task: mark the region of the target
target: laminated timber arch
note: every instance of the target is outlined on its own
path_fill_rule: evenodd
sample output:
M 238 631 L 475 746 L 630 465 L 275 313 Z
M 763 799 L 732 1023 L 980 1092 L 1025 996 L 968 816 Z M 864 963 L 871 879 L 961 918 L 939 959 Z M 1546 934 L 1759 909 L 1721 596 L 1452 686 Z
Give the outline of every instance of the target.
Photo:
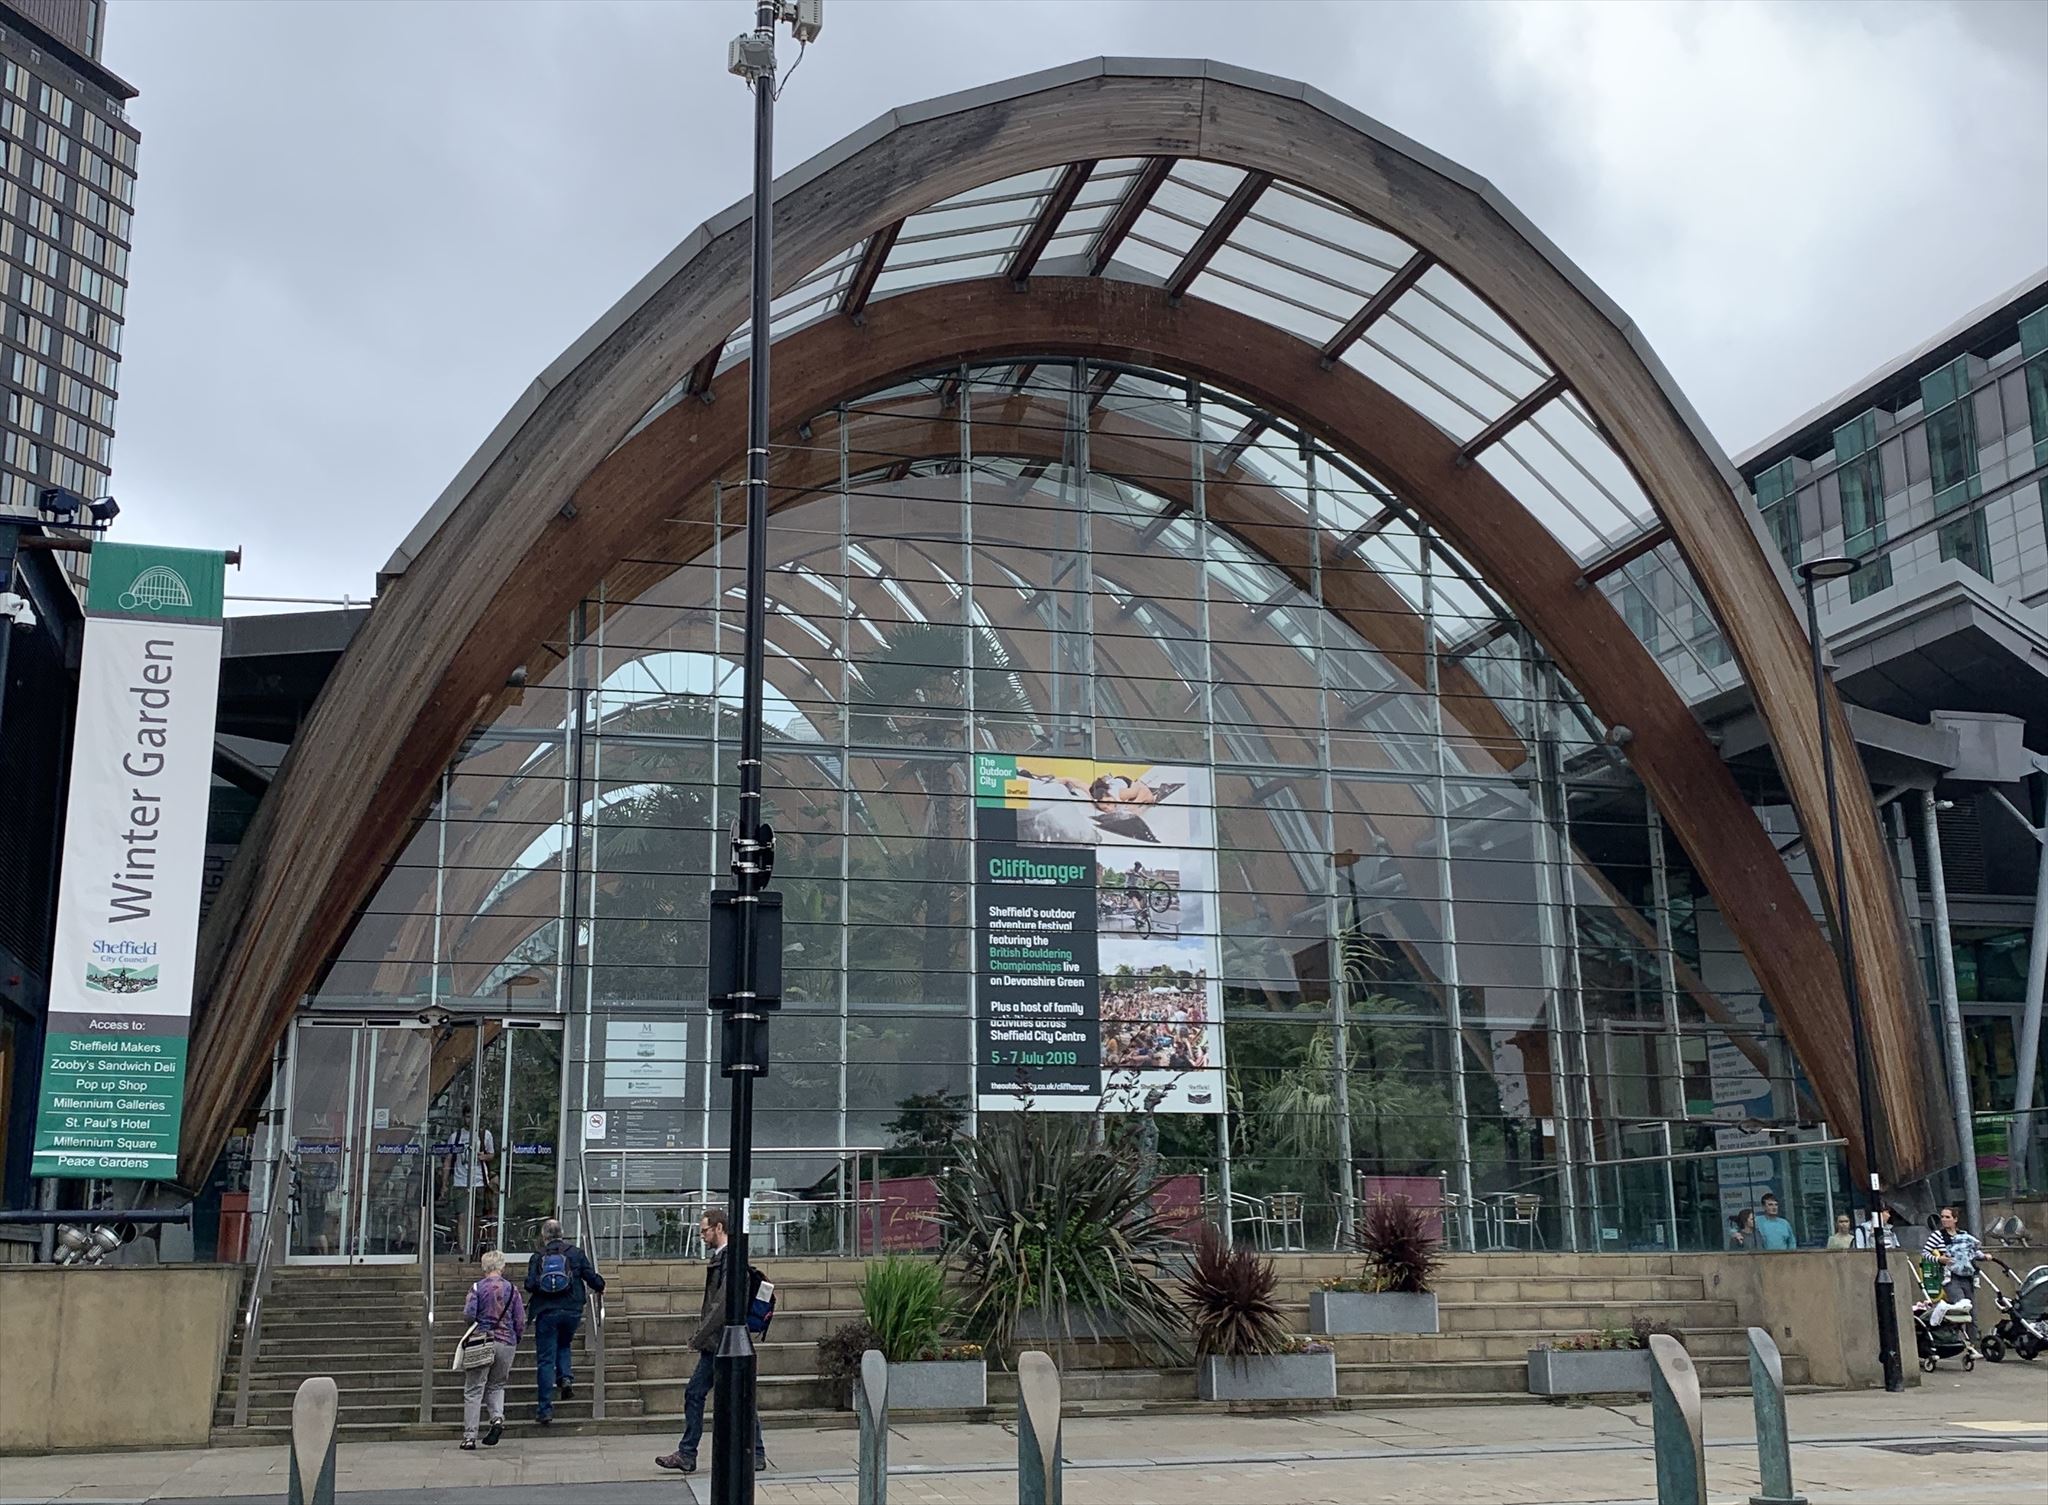
M 821 316 L 777 336 L 776 431 L 897 378 L 961 361 L 1052 354 L 1125 360 L 1201 377 L 1287 416 L 1386 480 L 1488 579 L 1606 721 L 1632 728 L 1627 755 L 1722 907 L 1833 1124 L 1856 1122 L 1845 1004 L 1827 945 L 1767 838 L 1679 695 L 1551 528 L 1474 458 L 1568 393 L 1634 479 L 1710 605 L 1772 734 L 1784 783 L 1809 837 L 1827 829 L 1807 647 L 1778 566 L 1756 532 L 1731 469 L 1623 317 L 1485 183 L 1303 86 L 1212 64 L 1101 60 L 893 113 L 777 185 L 780 292 L 836 261 L 844 272 Z M 256 819 L 205 936 L 181 1176 L 203 1176 L 237 1112 L 260 1091 L 271 1049 L 467 731 L 501 699 L 507 676 L 621 556 L 637 528 L 658 527 L 742 452 L 744 368 L 720 365 L 720 351 L 746 314 L 748 227 L 739 207 L 700 229 L 534 384 L 395 557 L 388 581 Z M 1409 260 L 1323 344 L 1205 297 L 1201 274 L 1273 183 L 1300 185 L 1410 247 Z M 1454 274 L 1544 362 L 1545 378 L 1458 439 L 1338 356 L 1432 267 Z M 1849 800 L 1843 825 L 1884 1134 L 1879 1161 L 1898 1180 L 1932 1171 L 1951 1150 L 1920 1089 L 1918 980 L 1874 811 Z M 889 269 L 907 219 L 952 195 L 1038 171 L 1049 174 L 1037 219 L 1003 258 L 963 258 L 958 280 Z M 1121 248 L 1179 159 L 1230 169 L 1238 185 L 1164 277 Z M 1057 231 L 1096 162 L 1117 157 L 1144 163 L 1077 255 Z M 1839 746 L 1853 746 L 1839 703 L 1826 703 Z M 697 400 L 646 416 L 679 388 Z

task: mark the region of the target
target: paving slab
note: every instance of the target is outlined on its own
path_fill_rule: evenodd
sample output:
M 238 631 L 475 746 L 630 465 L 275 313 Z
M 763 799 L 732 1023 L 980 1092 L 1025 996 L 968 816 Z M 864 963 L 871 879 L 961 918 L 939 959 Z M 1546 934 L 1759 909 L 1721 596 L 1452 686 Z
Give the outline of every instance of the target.
M 1070 1505 L 1182 1505 L 1214 1499 L 1277 1505 L 1355 1505 L 1390 1500 L 1472 1505 L 1647 1505 L 1655 1491 L 1647 1404 L 1412 1407 L 1274 1416 L 1220 1414 L 1068 1419 L 1065 1429 Z M 1814 1505 L 1920 1505 L 1935 1491 L 1979 1505 L 2041 1505 L 2048 1497 L 2048 1364 L 1981 1366 L 1974 1375 L 1940 1373 L 1900 1397 L 1871 1392 L 1794 1395 L 1790 1405 L 1796 1481 Z M 652 1457 L 675 1446 L 673 1431 L 575 1436 L 522 1429 L 494 1449 L 464 1453 L 449 1441 L 344 1444 L 337 1462 L 342 1505 L 699 1505 L 708 1490 L 708 1470 L 689 1481 L 654 1469 Z M 0 1505 L 148 1502 L 162 1505 L 272 1505 L 286 1494 L 283 1447 L 227 1447 L 173 1452 L 123 1452 L 0 1459 Z M 898 1505 L 1008 1505 L 1015 1500 L 1015 1435 L 1007 1425 L 897 1423 L 892 1429 L 890 1499 Z M 855 1505 L 854 1432 L 843 1428 L 770 1432 L 773 1467 L 759 1482 L 759 1505 Z M 1704 1407 L 1714 1505 L 1745 1501 L 1758 1484 L 1747 1398 L 1713 1398 Z

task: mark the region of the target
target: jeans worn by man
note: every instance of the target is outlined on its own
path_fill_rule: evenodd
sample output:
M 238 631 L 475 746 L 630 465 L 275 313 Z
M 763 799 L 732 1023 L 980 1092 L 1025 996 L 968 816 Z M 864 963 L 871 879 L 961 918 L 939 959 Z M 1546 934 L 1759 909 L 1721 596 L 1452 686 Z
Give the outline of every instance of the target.
M 585 1252 L 563 1239 L 560 1222 L 551 1218 L 542 1225 L 540 1247 L 530 1258 L 524 1287 L 529 1296 L 536 1346 L 537 1420 L 542 1426 L 551 1423 L 557 1394 L 564 1400 L 573 1398 L 572 1347 L 584 1313 L 585 1287 L 600 1294 L 606 1285 Z

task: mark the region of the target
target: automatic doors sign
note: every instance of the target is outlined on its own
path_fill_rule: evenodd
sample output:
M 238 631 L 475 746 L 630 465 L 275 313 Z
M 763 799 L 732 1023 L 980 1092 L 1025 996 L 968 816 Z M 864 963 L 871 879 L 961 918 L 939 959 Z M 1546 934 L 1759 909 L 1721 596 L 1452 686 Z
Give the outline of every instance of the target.
M 977 1099 L 979 1110 L 1222 1112 L 1223 1048 L 1214 914 L 1215 854 L 1209 775 L 1206 769 L 983 755 L 976 758 L 976 845 Z
M 220 553 L 100 543 L 94 551 L 80 679 L 48 1017 L 48 1036 L 31 1173 L 41 1176 L 150 1179 L 170 1177 L 175 1168 L 195 962 L 222 629 L 223 558 Z

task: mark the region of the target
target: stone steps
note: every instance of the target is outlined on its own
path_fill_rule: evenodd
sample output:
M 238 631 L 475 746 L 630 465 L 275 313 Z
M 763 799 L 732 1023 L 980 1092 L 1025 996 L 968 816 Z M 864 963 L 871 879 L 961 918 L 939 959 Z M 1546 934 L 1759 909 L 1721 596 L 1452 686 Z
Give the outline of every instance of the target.
M 1331 1340 L 1338 1359 L 1340 1406 L 1472 1399 L 1526 1399 L 1526 1350 L 1642 1317 L 1683 1331 L 1707 1390 L 1742 1391 L 1748 1383 L 1742 1331 L 1735 1303 L 1706 1297 L 1702 1280 L 1668 1255 L 1591 1256 L 1538 1253 L 1451 1257 L 1437 1281 L 1443 1332 L 1435 1335 L 1340 1335 Z M 229 1425 L 241 1363 L 239 1334 L 232 1346 L 217 1414 L 217 1441 L 276 1441 L 285 1434 L 296 1385 L 313 1374 L 331 1374 L 341 1386 L 344 1437 L 446 1437 L 460 1422 L 462 1377 L 447 1368 L 471 1274 L 436 1284 L 433 1341 L 437 1356 L 434 1426 L 418 1424 L 419 1344 L 425 1305 L 414 1268 L 281 1270 L 265 1311 L 264 1337 L 252 1374 L 251 1426 L 238 1432 Z M 561 1431 L 644 1430 L 678 1416 L 696 1354 L 687 1344 L 699 1321 L 705 1271 L 701 1261 L 646 1261 L 611 1270 L 607 1301 L 607 1422 L 590 1420 L 588 1320 L 577 1353 L 582 1389 L 556 1412 Z M 777 1283 L 779 1315 L 761 1350 L 761 1409 L 774 1424 L 808 1418 L 825 1425 L 848 1419 L 816 1373 L 817 1341 L 857 1315 L 864 1260 L 762 1260 Z M 1070 1414 L 1141 1415 L 1160 1410 L 1214 1410 L 1196 1399 L 1193 1369 L 1157 1370 L 1126 1344 L 1081 1345 L 1070 1355 L 1063 1380 Z M 1345 1254 L 1273 1254 L 1287 1325 L 1306 1333 L 1309 1295 L 1327 1279 L 1357 1274 L 1358 1260 Z M 531 1426 L 533 1374 L 531 1344 L 523 1345 L 508 1397 L 508 1421 Z M 990 1375 L 990 1417 L 1007 1417 L 1015 1402 L 1015 1376 L 998 1370 Z M 1800 1355 L 1785 1355 L 1787 1382 L 1803 1386 L 1809 1373 Z

